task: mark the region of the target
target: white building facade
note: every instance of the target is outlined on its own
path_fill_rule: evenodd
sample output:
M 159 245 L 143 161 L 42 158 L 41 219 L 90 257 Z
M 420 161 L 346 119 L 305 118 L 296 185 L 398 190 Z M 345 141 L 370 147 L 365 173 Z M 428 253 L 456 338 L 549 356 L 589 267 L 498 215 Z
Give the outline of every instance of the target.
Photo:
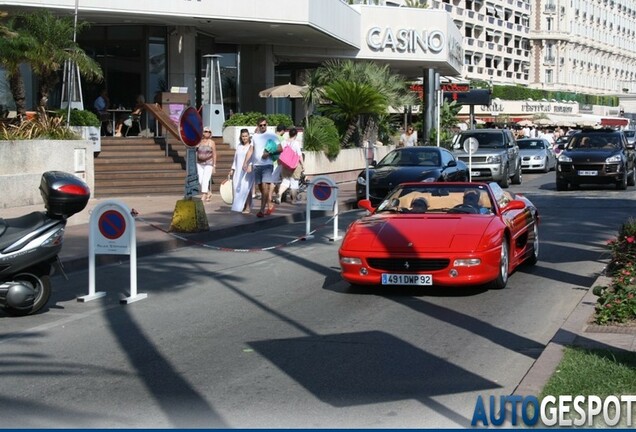
M 540 89 L 604 95 L 636 92 L 636 1 L 632 0 L 428 0 L 430 7 L 447 11 L 452 17 L 464 37 L 465 62 L 462 74 L 463 78 L 490 81 L 496 84 L 518 84 Z M 394 0 L 381 3 L 404 6 L 405 0 Z
M 449 14 L 440 10 L 412 9 L 355 5 L 339 0 L 236 0 L 223 2 L 216 0 L 156 0 L 152 2 L 131 2 L 124 0 L 112 0 L 106 3 L 100 0 L 0 0 L 0 10 L 15 12 L 45 8 L 59 14 L 73 16 L 76 5 L 79 19 L 91 23 L 91 27 L 78 35 L 78 44 L 101 64 L 105 77 L 104 83 L 83 83 L 84 106 L 89 109 L 102 87 L 107 87 L 112 105 L 132 106 L 137 94 L 143 94 L 148 102 L 173 87 L 186 87 L 193 105 L 200 106 L 202 77 L 205 72 L 204 55 L 220 54 L 225 113 L 251 111 L 288 113 L 297 118 L 303 104 L 287 99 L 265 99 L 258 96 L 260 90 L 288 82 L 302 84 L 307 71 L 330 59 L 348 59 L 369 60 L 390 65 L 392 70 L 411 79 L 421 78 L 425 71 L 433 70 L 440 75 L 455 76 L 461 74 L 463 66 L 463 37 Z

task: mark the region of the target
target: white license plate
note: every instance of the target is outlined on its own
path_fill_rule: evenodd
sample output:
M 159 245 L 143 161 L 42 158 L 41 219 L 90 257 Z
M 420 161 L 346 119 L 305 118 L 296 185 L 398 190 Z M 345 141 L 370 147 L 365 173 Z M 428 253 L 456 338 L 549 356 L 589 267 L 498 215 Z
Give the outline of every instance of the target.
M 592 170 L 579 170 L 578 173 L 578 175 L 583 176 L 596 176 L 598 175 L 598 171 Z
M 424 274 L 425 275 L 402 274 L 382 274 L 382 285 L 411 285 L 422 286 L 433 285 L 433 280 L 432 275 Z
M 471 175 L 472 177 L 476 177 L 480 176 L 480 172 L 478 171 L 471 171 Z

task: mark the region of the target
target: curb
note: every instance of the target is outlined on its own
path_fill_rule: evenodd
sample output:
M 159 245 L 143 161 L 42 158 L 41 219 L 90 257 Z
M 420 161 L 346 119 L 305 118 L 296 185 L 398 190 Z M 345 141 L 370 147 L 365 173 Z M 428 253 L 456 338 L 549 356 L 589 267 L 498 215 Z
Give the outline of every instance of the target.
M 592 293 L 592 288 L 597 285 L 607 285 L 610 280 L 607 276 L 600 275 L 595 281 L 557 332 L 528 371 L 512 394 L 524 396 L 529 395 L 538 396 L 554 373 L 563 357 L 565 347 L 572 346 L 594 349 L 600 349 L 636 351 L 636 328 L 631 332 L 625 332 L 623 328 L 590 324 L 590 319 L 594 313 L 598 297 Z M 603 331 L 598 333 L 598 327 L 602 327 Z
M 183 247 L 191 246 L 190 241 L 194 243 L 206 243 L 224 239 L 248 232 L 263 229 L 267 229 L 304 221 L 306 220 L 306 213 L 303 206 L 303 211 L 286 214 L 280 214 L 261 219 L 255 219 L 246 223 L 212 227 L 208 231 L 193 233 L 177 233 L 180 238 L 171 235 L 165 232 L 163 228 L 154 227 L 157 231 L 162 233 L 165 238 L 145 240 L 137 234 L 137 258 L 145 257 L 163 253 Z M 60 257 L 65 273 L 88 270 L 88 255 L 84 256 Z M 122 259 L 120 255 L 99 255 L 94 264 L 98 267 L 120 263 Z M 355 199 L 340 202 L 340 211 L 346 211 L 357 208 Z M 322 211 L 311 211 L 311 219 L 327 216 L 332 212 Z M 151 222 L 138 220 L 139 223 L 145 224 L 149 227 L 156 226 Z M 86 232 L 83 236 L 89 238 Z

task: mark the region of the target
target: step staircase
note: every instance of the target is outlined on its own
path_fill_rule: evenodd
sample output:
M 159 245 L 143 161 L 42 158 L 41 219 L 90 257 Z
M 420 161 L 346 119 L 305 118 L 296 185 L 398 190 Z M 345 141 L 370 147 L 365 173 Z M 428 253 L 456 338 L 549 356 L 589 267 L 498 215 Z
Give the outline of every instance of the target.
M 101 152 L 97 154 L 94 161 L 95 177 L 94 197 L 101 198 L 124 196 L 177 195 L 183 195 L 185 190 L 186 166 L 186 146 L 171 139 L 166 153 L 166 138 L 120 137 L 101 137 Z M 217 151 L 217 167 L 213 176 L 212 193 L 218 192 L 220 184 L 227 176 L 233 160 L 234 150 L 230 148 L 229 144 L 222 143 L 222 138 L 218 136 L 215 140 Z

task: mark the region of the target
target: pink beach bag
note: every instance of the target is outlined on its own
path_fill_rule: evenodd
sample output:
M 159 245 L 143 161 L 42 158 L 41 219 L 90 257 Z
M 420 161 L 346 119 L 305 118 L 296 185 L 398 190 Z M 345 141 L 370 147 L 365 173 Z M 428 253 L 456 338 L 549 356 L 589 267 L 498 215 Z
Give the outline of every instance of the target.
M 298 165 L 300 160 L 300 156 L 295 152 L 291 146 L 286 146 L 280 154 L 279 159 L 279 163 L 281 163 L 291 170 L 294 170 Z

